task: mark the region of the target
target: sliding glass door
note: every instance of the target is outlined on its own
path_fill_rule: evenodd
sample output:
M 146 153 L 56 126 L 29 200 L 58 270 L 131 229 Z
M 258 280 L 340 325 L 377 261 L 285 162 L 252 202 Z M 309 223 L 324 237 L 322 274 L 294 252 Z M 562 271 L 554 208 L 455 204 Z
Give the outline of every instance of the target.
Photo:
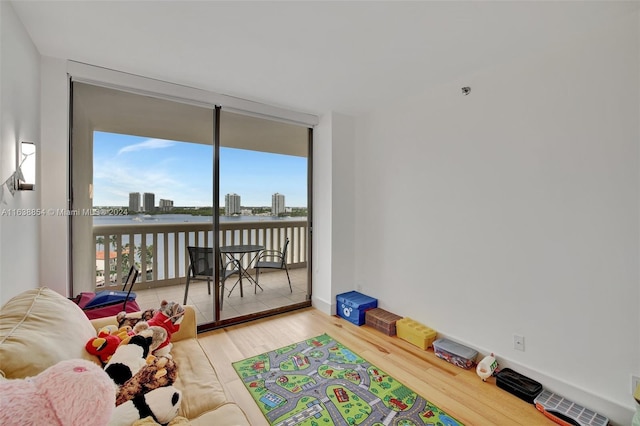
M 134 288 L 141 308 L 157 307 L 163 298 L 194 306 L 201 329 L 309 305 L 310 285 L 308 266 L 310 257 L 309 220 L 310 132 L 308 128 L 226 111 L 218 107 L 204 107 L 82 83 L 72 83 L 72 115 L 70 189 L 74 214 L 71 218 L 72 245 L 71 249 L 73 293 L 106 289 L 120 290 L 129 268 L 136 267 L 141 274 Z M 211 266 L 206 276 L 193 276 L 188 247 L 209 248 Z M 287 251 L 280 266 L 272 269 L 273 258 L 264 257 L 259 277 L 255 261 L 268 250 L 282 252 Z M 229 262 L 241 271 L 224 280 L 219 267 Z M 254 246 L 253 252 L 222 253 L 219 247 Z
M 222 108 L 220 125 L 219 174 L 219 227 L 223 261 L 237 261 L 240 273 L 227 279 L 224 286 L 222 319 L 256 316 L 271 312 L 276 312 L 309 303 L 310 293 L 308 268 L 309 252 L 309 202 L 308 181 L 310 160 L 308 128 L 227 111 Z

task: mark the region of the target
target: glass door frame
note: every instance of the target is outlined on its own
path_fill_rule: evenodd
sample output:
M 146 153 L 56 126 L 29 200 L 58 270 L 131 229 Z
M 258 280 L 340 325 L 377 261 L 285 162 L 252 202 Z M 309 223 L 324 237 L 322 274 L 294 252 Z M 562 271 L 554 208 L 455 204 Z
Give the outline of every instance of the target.
M 74 83 L 81 83 L 110 89 L 119 90 L 126 93 L 166 100 L 184 104 L 208 108 L 214 115 L 214 134 L 212 144 L 214 153 L 213 163 L 214 185 L 213 210 L 216 214 L 212 222 L 213 239 L 216 249 L 216 255 L 219 254 L 220 237 L 219 233 L 220 225 L 218 216 L 220 207 L 219 169 L 220 129 L 220 106 L 196 101 L 192 103 L 180 101 L 170 96 L 164 96 L 161 92 L 153 93 L 129 89 L 111 84 L 101 84 L 95 81 L 88 81 L 82 78 L 76 79 L 70 74 L 69 83 L 69 180 L 69 206 L 70 210 L 76 207 L 74 201 L 74 186 L 83 183 L 75 181 L 74 166 L 80 159 L 73 156 L 74 102 Z M 307 175 L 307 231 L 305 237 L 306 250 L 307 286 L 305 301 L 287 306 L 234 318 L 233 320 L 219 320 L 219 302 L 212 301 L 218 320 L 211 323 L 198 324 L 198 331 L 222 327 L 230 324 L 243 322 L 292 310 L 311 306 L 312 272 L 311 262 L 312 258 L 312 217 L 313 213 L 312 194 L 312 158 L 313 126 L 309 124 L 272 116 L 262 115 L 265 119 L 298 125 L 306 128 L 308 136 Z M 68 247 L 68 260 L 70 265 L 74 265 L 73 247 L 74 235 L 71 215 L 69 221 L 69 231 L 70 243 Z M 69 286 L 72 292 L 78 290 L 74 284 L 75 275 L 70 267 Z M 229 110 L 256 116 L 256 114 L 249 111 L 232 108 Z M 215 280 L 219 283 L 219 271 L 215 267 Z
M 243 315 L 227 319 L 220 319 L 220 302 L 219 298 L 225 295 L 220 295 L 219 288 L 220 271 L 216 268 L 215 272 L 213 313 L 214 321 L 197 325 L 198 333 L 255 320 L 303 308 L 311 307 L 312 285 L 312 218 L 313 212 L 312 181 L 313 171 L 312 167 L 313 127 L 307 127 L 307 231 L 305 238 L 307 249 L 307 292 L 305 301 L 271 309 Z M 220 255 L 220 223 L 219 219 L 220 205 L 220 133 L 221 112 L 222 107 L 216 106 L 214 110 L 214 146 L 213 173 L 214 177 L 213 188 L 214 195 L 213 208 L 214 216 L 213 220 L 214 234 L 213 238 L 216 260 Z

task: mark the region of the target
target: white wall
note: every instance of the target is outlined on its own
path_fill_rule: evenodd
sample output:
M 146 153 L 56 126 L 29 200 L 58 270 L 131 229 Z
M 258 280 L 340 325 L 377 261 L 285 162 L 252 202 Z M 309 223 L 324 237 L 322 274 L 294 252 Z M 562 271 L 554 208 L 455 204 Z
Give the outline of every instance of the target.
M 9 2 L 1 1 L 0 6 L 1 37 L 0 54 L 0 130 L 0 185 L 16 170 L 18 144 L 22 141 L 34 142 L 40 149 L 40 56 Z M 39 217 L 22 215 L 40 208 L 41 179 L 38 175 L 35 191 L 19 191 L 12 197 L 4 186 L 4 204 L 0 202 L 0 305 L 25 289 L 39 287 Z
M 328 314 L 336 314 L 336 295 L 356 288 L 354 274 L 355 240 L 354 217 L 355 207 L 355 175 L 354 162 L 355 118 L 347 115 L 332 112 L 321 117 L 320 123 L 314 130 L 313 175 L 313 194 L 314 200 L 312 269 L 313 295 L 312 300 L 313 306 Z
M 312 305 L 328 314 L 331 314 L 332 304 L 331 296 L 332 260 L 332 163 L 332 114 L 327 114 L 320 117 L 320 123 L 314 128 L 313 137 L 313 196 L 312 247 Z
M 41 105 L 42 123 L 41 166 L 42 182 L 41 199 L 43 207 L 58 212 L 65 211 L 68 207 L 68 178 L 69 162 L 68 131 L 69 87 L 65 60 L 47 57 L 42 57 L 41 62 L 42 101 Z M 62 213 L 43 217 L 41 223 L 41 242 L 40 246 L 41 264 L 41 282 L 63 295 L 72 297 L 69 287 L 68 247 L 69 241 L 69 217 Z
M 420 321 L 453 338 L 517 365 L 551 388 L 603 412 L 622 424 L 629 424 L 633 407 L 630 374 L 640 374 L 640 272 L 639 51 L 638 16 L 627 16 L 581 41 L 565 45 L 559 40 L 555 50 L 510 63 L 505 63 L 385 106 L 358 121 L 356 169 L 356 280 L 367 294 L 379 298 L 379 306 Z M 525 335 L 525 352 L 513 350 L 513 334 Z M 461 96 L 461 86 L 472 87 L 470 96 Z
M 332 113 L 332 136 L 331 140 L 332 148 L 331 164 L 332 186 L 331 193 L 332 207 L 331 211 L 332 223 L 331 231 L 332 237 L 331 299 L 332 303 L 332 313 L 335 313 L 336 295 L 353 289 L 355 280 L 353 261 L 355 254 L 355 230 L 354 225 L 355 219 L 355 170 L 353 166 L 355 151 L 353 141 L 355 137 L 355 121 L 354 117 L 336 113 Z

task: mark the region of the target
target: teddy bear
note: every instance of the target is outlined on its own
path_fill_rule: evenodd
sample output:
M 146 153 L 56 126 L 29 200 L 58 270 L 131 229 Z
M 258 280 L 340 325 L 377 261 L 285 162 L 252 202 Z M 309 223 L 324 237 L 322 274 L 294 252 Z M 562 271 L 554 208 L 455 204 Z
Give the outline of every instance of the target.
M 15 379 L 0 381 L 0 407 L 0 424 L 4 426 L 41 425 L 57 426 L 76 425 L 84 425 L 103 426 L 107 425 L 115 408 L 115 395 L 113 382 L 101 367 L 90 361 L 79 359 L 73 359 L 60 362 L 51 366 L 36 376 L 24 379 Z
M 121 386 L 116 396 L 116 406 L 120 405 L 125 402 L 131 400 L 135 397 L 146 393 L 157 388 L 172 385 L 175 381 L 177 377 L 178 369 L 174 360 L 166 357 L 157 357 L 150 363 L 146 365 L 135 375 Z
M 141 419 L 151 416 L 160 424 L 166 424 L 172 421 L 177 415 L 182 399 L 182 392 L 172 385 L 155 389 L 145 394 L 137 396 L 135 398 L 115 407 L 108 426 L 129 426 Z M 93 425 L 95 423 L 85 423 Z
M 170 341 L 172 334 L 180 329 L 180 324 L 184 317 L 184 307 L 178 303 L 174 302 L 168 302 L 164 299 L 161 303 L 160 307 L 150 320 L 138 322 L 134 327 L 134 332 L 138 333 L 148 327 L 157 326 L 164 328 L 167 332 L 167 336 L 165 340 L 153 353 L 156 356 L 170 356 L 170 351 L 172 346 Z

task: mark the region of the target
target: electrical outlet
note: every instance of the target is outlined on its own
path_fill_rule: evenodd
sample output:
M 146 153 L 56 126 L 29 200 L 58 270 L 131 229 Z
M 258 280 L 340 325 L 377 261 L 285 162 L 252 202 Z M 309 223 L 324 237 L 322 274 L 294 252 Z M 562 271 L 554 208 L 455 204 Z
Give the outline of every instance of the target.
M 632 375 L 631 378 L 632 386 L 632 390 L 631 391 L 633 395 L 634 393 L 640 384 L 640 377 L 638 376 Z
M 524 336 L 516 335 L 514 335 L 514 349 L 521 351 L 523 351 L 525 350 L 524 343 Z

